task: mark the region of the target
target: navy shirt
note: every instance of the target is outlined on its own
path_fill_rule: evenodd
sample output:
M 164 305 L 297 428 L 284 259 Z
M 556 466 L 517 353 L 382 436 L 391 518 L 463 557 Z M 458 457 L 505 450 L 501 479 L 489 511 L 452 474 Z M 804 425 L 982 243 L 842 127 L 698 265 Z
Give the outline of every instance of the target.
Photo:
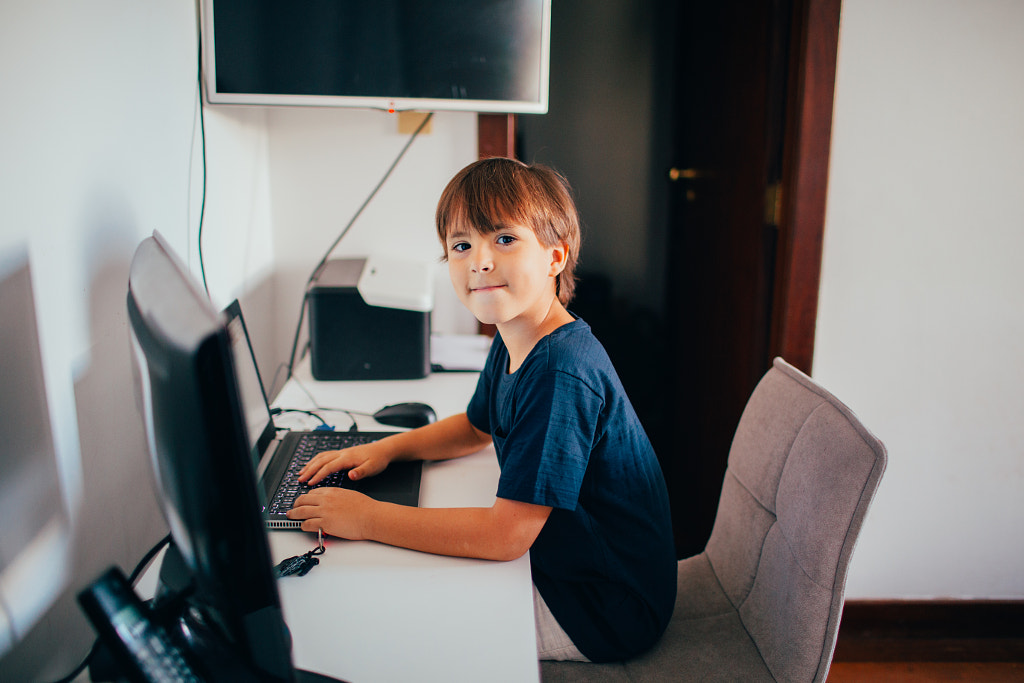
M 608 356 L 585 322 L 577 319 L 540 340 L 517 371 L 509 375 L 509 355 L 500 335 L 496 337 L 467 412 L 471 425 L 491 435 L 501 469 L 497 497 L 554 508 L 530 551 L 534 582 L 558 622 L 584 655 L 596 662 L 621 660 L 639 654 L 657 641 L 671 617 L 676 591 L 676 564 L 666 486 L 655 453 L 629 401 Z

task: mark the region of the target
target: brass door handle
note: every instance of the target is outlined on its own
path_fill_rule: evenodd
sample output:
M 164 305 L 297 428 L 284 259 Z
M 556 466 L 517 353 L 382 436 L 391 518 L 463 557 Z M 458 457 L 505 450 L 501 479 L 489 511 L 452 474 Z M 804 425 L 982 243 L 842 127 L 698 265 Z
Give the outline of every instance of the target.
M 692 168 L 682 169 L 672 167 L 668 172 L 669 179 L 674 182 L 679 180 L 703 178 L 711 177 L 713 174 L 707 171 Z

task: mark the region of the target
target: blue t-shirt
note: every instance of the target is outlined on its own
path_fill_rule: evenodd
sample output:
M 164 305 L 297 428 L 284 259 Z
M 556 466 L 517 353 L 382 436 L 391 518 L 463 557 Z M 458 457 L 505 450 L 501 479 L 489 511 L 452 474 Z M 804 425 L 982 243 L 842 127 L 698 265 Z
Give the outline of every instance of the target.
M 659 463 L 605 351 L 584 321 L 577 319 L 540 340 L 517 371 L 509 375 L 509 354 L 499 335 L 495 339 L 467 412 L 471 425 L 491 435 L 501 469 L 497 497 L 552 507 L 552 513 L 530 550 L 533 580 L 558 622 L 585 656 L 596 662 L 621 660 L 639 654 L 657 641 L 671 617 L 676 591 L 676 564 L 667 491 Z

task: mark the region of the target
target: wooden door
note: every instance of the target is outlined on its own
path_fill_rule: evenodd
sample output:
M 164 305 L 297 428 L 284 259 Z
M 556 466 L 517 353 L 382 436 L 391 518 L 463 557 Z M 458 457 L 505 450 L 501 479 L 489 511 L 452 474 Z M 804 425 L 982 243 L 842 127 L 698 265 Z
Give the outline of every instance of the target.
M 792 179 L 827 157 L 832 90 L 810 94 L 827 98 L 828 125 L 824 127 L 824 147 L 807 148 L 805 108 L 809 31 L 822 28 L 807 18 L 826 4 L 836 15 L 826 30 L 837 36 L 839 0 L 794 0 L 701 2 L 687 0 L 672 4 L 673 166 L 664 182 L 670 183 L 667 310 L 671 351 L 671 419 L 674 444 L 660 444 L 670 489 L 679 556 L 701 552 L 714 522 L 731 440 L 746 401 L 776 354 L 785 356 L 809 372 L 815 314 L 796 319 L 791 308 L 809 298 L 816 309 L 825 180 L 813 192 L 806 184 L 787 197 Z M 827 75 L 834 79 L 835 40 L 824 58 Z M 805 232 L 794 232 L 794 220 L 804 217 Z

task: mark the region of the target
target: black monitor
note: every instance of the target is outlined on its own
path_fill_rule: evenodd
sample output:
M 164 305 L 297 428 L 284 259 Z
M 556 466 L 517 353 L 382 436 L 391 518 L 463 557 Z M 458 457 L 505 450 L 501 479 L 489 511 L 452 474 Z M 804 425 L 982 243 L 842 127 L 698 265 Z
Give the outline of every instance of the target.
M 254 680 L 291 681 L 299 677 L 292 667 L 290 642 L 276 586 L 267 536 L 260 514 L 260 504 L 225 318 L 208 301 L 174 252 L 157 232 L 138 246 L 130 270 L 127 304 L 141 399 L 159 493 L 175 547 L 183 565 L 188 587 L 183 591 L 180 630 L 194 649 L 208 648 L 215 660 L 225 648 L 234 660 L 235 680 L 243 680 L 246 669 Z

